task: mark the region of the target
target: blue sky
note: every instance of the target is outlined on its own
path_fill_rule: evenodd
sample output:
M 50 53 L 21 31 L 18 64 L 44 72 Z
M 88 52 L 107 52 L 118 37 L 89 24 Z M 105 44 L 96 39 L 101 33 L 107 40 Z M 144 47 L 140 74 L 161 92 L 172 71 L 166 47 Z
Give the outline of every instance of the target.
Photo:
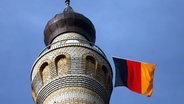
M 112 56 L 116 56 L 124 58 L 142 61 L 157 64 L 154 81 L 154 89 L 152 97 L 148 98 L 143 95 L 137 94 L 123 87 L 114 88 L 112 95 L 110 104 L 183 104 L 184 102 L 183 98 L 184 88 L 184 45 L 184 0 L 108 0 L 71 0 L 71 5 L 75 11 L 81 13 L 90 19 L 95 26 L 97 34 L 96 44 L 106 53 L 114 71 L 114 65 L 112 60 Z M 0 71 L 0 100 L 2 104 L 34 104 L 31 96 L 30 77 L 31 67 L 38 55 L 45 46 L 43 40 L 43 31 L 47 22 L 58 13 L 61 13 L 65 7 L 64 0 L 0 0 L 0 29 L 1 33 L 0 50 L 0 63 L 1 67 Z

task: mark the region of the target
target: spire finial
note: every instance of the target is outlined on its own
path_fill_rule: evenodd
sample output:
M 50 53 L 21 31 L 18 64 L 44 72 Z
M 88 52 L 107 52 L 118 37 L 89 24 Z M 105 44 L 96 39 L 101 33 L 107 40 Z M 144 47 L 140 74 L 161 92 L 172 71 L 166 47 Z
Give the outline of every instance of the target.
M 70 0 L 65 0 L 66 6 L 69 6 L 70 4 Z
M 66 5 L 66 9 L 65 7 L 64 11 L 66 13 L 74 12 L 73 11 L 72 7 L 70 7 L 70 0 L 65 0 Z

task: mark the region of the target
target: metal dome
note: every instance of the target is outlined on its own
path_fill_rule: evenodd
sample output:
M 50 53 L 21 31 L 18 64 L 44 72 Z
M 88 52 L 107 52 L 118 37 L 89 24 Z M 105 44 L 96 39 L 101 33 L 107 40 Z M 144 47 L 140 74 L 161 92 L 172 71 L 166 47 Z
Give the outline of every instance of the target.
M 69 6 L 68 6 L 64 9 L 63 13 L 58 14 L 48 22 L 45 28 L 44 33 L 44 38 L 45 44 L 46 46 L 50 44 L 54 38 L 61 34 L 69 32 L 74 32 L 83 35 L 89 41 L 93 43 L 95 43 L 96 36 L 96 32 L 94 26 L 90 20 L 81 14 L 74 12 L 72 8 Z

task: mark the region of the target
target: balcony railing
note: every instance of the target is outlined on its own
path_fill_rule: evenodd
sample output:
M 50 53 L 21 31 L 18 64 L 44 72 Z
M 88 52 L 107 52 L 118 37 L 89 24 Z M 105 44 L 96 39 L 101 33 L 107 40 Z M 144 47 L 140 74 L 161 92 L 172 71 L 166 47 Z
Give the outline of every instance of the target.
M 54 49 L 59 47 L 72 46 L 82 46 L 90 48 L 95 50 L 100 53 L 104 56 L 106 57 L 105 53 L 96 45 L 94 43 L 84 40 L 80 39 L 65 39 L 63 40 L 62 40 L 55 42 L 51 44 L 50 44 L 43 49 L 39 55 L 39 56 L 43 54 L 45 52 L 51 49 Z M 74 41 L 72 42 L 66 42 L 68 41 Z M 78 42 L 75 41 L 77 40 Z

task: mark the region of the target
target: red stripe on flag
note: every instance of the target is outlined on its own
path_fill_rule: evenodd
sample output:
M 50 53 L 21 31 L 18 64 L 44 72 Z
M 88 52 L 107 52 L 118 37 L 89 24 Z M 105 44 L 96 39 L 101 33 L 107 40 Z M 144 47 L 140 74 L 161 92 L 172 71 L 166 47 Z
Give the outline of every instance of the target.
M 140 62 L 130 61 L 132 60 L 127 60 L 128 74 L 128 78 L 127 85 L 129 89 L 134 91 L 138 93 L 141 93 L 142 89 L 141 91 L 141 63 Z

